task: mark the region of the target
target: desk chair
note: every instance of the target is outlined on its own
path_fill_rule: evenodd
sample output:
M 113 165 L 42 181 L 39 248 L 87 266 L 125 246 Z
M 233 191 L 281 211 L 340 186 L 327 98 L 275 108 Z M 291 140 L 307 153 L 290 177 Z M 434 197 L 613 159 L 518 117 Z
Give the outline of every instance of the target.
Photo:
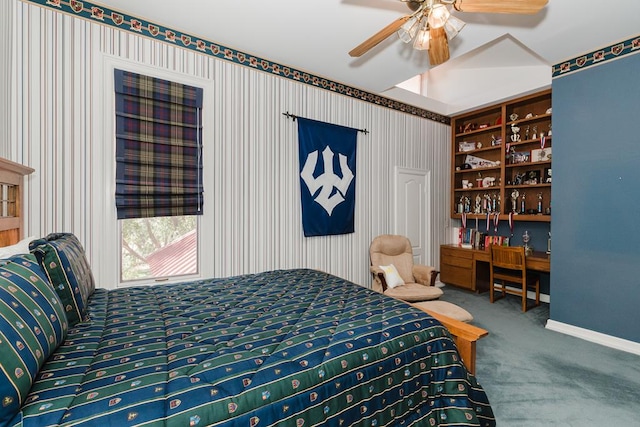
M 531 289 L 535 290 L 535 306 L 540 305 L 540 282 L 539 277 L 536 273 L 527 272 L 525 251 L 525 247 L 510 247 L 495 245 L 491 245 L 490 249 L 491 253 L 490 262 L 490 302 L 493 303 L 495 299 L 499 299 L 505 297 L 507 293 L 510 294 L 520 296 L 522 300 L 522 311 L 527 312 L 527 290 Z M 495 298 L 495 291 L 501 291 L 502 296 Z M 507 283 L 513 286 L 507 287 Z M 496 286 L 496 281 L 500 282 Z

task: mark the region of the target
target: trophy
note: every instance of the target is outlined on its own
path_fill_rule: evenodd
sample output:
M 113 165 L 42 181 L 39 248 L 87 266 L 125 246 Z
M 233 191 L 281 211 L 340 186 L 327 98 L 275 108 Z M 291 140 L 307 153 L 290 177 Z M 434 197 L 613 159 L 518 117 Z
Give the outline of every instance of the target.
M 525 250 L 525 254 L 526 256 L 530 255 L 533 251 L 533 248 L 528 245 L 528 244 L 530 240 L 530 236 L 527 230 L 525 230 L 523 236 L 522 235 L 522 239 L 524 246 Z
M 511 141 L 514 142 L 519 142 L 521 139 L 519 132 L 521 127 L 515 126 L 515 124 L 512 124 L 511 127 L 512 134 L 511 137 Z
M 475 200 L 475 204 L 474 213 L 476 214 L 480 214 L 481 212 L 481 203 L 482 199 L 480 195 L 481 194 L 477 194 Z
M 542 206 L 542 202 L 543 198 L 542 193 L 538 193 L 538 197 L 537 212 L 538 214 L 542 214 L 543 211 Z
M 514 189 L 511 194 L 512 210 L 513 213 L 516 213 L 517 207 L 517 202 L 519 195 L 519 193 L 517 189 Z

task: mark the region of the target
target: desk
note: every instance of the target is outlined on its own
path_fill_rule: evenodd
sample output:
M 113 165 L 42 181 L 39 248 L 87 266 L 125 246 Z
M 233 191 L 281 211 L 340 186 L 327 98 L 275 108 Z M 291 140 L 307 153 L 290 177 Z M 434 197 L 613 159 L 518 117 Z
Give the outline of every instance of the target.
M 490 266 L 490 253 L 489 249 L 473 249 L 463 248 L 457 245 L 451 244 L 441 245 L 440 252 L 440 280 L 444 283 L 466 288 L 476 292 L 481 292 L 489 289 Z M 526 258 L 527 269 L 546 273 L 550 273 L 550 256 L 544 252 L 534 252 Z

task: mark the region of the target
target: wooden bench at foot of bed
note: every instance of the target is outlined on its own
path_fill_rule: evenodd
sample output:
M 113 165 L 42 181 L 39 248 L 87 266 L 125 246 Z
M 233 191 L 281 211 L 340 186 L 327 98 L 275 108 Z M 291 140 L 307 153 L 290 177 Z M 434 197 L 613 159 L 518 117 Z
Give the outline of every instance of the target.
M 475 375 L 476 361 L 476 342 L 490 333 L 486 330 L 478 327 L 429 310 L 424 309 L 419 306 L 411 304 L 417 308 L 428 313 L 442 323 L 449 331 L 453 337 L 463 361 L 469 372 Z

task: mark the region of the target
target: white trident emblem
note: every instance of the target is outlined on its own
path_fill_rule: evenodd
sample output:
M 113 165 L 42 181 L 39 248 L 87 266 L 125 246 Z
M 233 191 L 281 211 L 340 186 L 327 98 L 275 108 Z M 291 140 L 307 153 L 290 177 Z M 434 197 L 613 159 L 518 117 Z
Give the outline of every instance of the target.
M 334 154 L 328 145 L 322 153 L 324 165 L 324 173 L 316 178 L 313 173 L 318 160 L 318 150 L 311 152 L 308 156 L 302 171 L 300 175 L 307 186 L 312 197 L 319 188 L 323 188 L 314 200 L 324 208 L 327 213 L 331 216 L 333 209 L 345 200 L 343 196 L 346 195 L 354 176 L 347 163 L 347 158 L 345 155 L 338 153 L 340 166 L 343 177 L 341 178 L 334 173 L 333 166 L 333 162 Z M 334 187 L 339 191 L 331 195 Z

